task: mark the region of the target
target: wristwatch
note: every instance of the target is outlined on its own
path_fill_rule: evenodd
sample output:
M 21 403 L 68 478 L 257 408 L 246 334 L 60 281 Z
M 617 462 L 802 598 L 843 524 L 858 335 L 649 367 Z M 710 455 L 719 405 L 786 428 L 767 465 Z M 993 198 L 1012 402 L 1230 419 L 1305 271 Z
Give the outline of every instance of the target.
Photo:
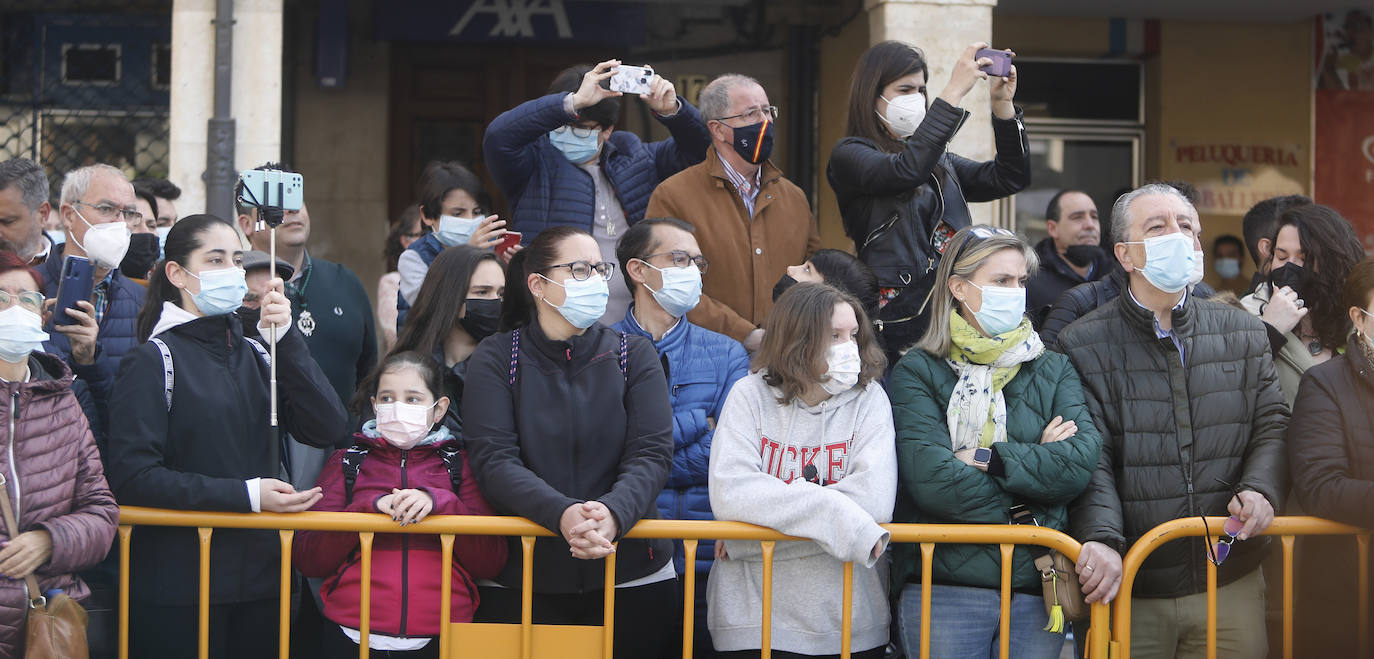
M 991 460 L 992 458 L 992 448 L 980 447 L 975 449 L 973 456 L 973 464 L 986 468 Z

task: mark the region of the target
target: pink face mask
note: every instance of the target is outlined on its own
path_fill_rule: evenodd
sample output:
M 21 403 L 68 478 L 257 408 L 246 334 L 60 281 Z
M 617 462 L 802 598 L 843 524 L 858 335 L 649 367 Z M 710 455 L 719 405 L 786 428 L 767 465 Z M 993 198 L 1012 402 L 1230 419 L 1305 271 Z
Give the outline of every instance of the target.
M 427 437 L 433 424 L 429 417 L 429 412 L 435 405 L 426 406 L 402 403 L 381 403 L 375 405 L 377 430 L 387 442 L 401 450 L 409 450 Z

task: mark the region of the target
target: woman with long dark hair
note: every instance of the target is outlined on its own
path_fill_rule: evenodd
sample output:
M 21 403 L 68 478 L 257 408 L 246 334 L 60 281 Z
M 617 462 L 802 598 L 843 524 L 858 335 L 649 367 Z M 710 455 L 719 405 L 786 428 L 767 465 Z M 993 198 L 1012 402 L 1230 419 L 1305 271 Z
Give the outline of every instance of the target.
M 489 250 L 462 245 L 444 250 L 431 264 L 408 320 L 391 354 L 413 351 L 433 357 L 442 367 L 443 388 L 440 394 L 452 401 L 442 422 L 458 437 L 463 433 L 460 410 L 468 361 L 480 341 L 498 330 L 505 285 L 505 271 L 495 254 Z
M 231 225 L 209 214 L 182 218 L 168 233 L 164 260 L 156 265 L 138 321 L 139 345 L 122 361 L 110 402 L 108 477 L 117 499 L 122 504 L 186 510 L 242 512 L 300 512 L 320 500 L 320 488 L 297 492 L 281 477 L 283 444 L 279 428 L 269 425 L 269 348 L 245 336 L 236 312 L 246 292 L 240 237 Z M 210 657 L 270 656 L 276 653 L 280 543 L 275 532 L 225 529 L 214 532 L 210 547 Z M 147 527 L 134 533 L 131 551 L 131 644 L 133 656 L 193 657 L 197 647 L 198 541 L 195 529 Z M 278 326 L 277 363 L 280 427 L 298 442 L 327 448 L 347 435 L 343 406 L 292 323 L 282 281 L 276 277 L 262 300 L 259 332 L 266 338 L 268 325 Z
M 462 404 L 465 441 L 481 491 L 497 511 L 528 518 L 556 534 L 535 541 L 533 567 L 534 623 L 594 625 L 602 624 L 605 555 L 616 552 L 615 655 L 625 657 L 659 657 L 666 653 L 672 632 L 677 589 L 670 541 L 622 538 L 642 518 L 657 517 L 655 501 L 667 481 L 674 448 L 671 411 L 665 375 L 653 345 L 642 337 L 628 336 L 600 324 L 609 294 L 607 284 L 616 264 L 602 259 L 598 243 L 587 232 L 568 227 L 545 228 L 510 264 L 502 310 L 504 331 L 481 342 L 470 358 Z M 511 538 L 510 560 L 492 585 L 482 588 L 477 622 L 519 622 L 521 609 L 522 555 L 518 538 Z
M 1285 398 L 1290 406 L 1294 403 L 1303 374 L 1312 366 L 1325 362 L 1344 349 L 1352 326 L 1346 305 L 1341 300 L 1341 290 L 1352 268 L 1364 258 L 1364 250 L 1350 223 L 1332 208 L 1316 204 L 1302 204 L 1290 208 L 1283 213 L 1271 241 L 1268 281 L 1257 286 L 1255 292 L 1241 300 L 1245 308 L 1265 321 L 1271 332 L 1281 336 L 1272 342 L 1283 344 L 1276 350 L 1274 362 Z
M 377 287 L 377 308 L 376 315 L 378 331 L 382 338 L 382 351 L 390 351 L 394 345 L 398 334 L 397 321 L 400 275 L 398 271 L 398 262 L 401 255 L 408 247 L 423 236 L 419 205 L 413 204 L 404 210 L 393 223 L 384 244 L 383 255 L 385 262 L 385 272 L 379 279 Z
M 889 349 L 902 351 L 922 336 L 928 319 L 921 308 L 932 286 L 936 266 L 947 242 L 958 230 L 973 223 L 967 202 L 993 201 L 1024 189 L 1030 182 L 1029 150 L 1020 110 L 1012 104 L 1017 85 L 1016 66 L 1011 66 L 1005 78 L 991 77 L 981 68 L 992 63 L 988 57 L 976 58 L 975 53 L 987 44 L 972 44 L 954 61 L 949 82 L 932 102 L 927 97 L 929 70 L 922 51 L 902 42 L 888 41 L 871 46 L 859 59 L 852 77 L 846 136 L 834 146 L 826 176 L 837 197 L 847 235 L 854 241 L 859 258 L 872 268 L 882 288 L 878 320 L 883 321 L 882 335 Z M 948 145 L 969 114 L 958 106 L 981 78 L 989 81 L 997 155 L 993 161 L 976 162 L 948 152 Z

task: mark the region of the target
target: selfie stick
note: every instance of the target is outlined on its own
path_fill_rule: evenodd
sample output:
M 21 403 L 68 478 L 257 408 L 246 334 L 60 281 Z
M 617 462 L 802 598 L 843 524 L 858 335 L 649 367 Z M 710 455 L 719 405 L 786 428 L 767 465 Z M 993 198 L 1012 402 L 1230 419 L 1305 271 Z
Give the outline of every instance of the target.
M 278 332 L 277 327 L 274 323 L 269 326 L 270 354 L 269 364 L 270 378 L 270 410 L 269 423 L 272 428 L 278 427 L 277 364 L 277 344 Z M 258 205 L 259 224 L 266 223 L 270 230 L 270 242 L 269 271 L 275 278 L 276 274 L 276 248 L 275 231 L 284 219 L 284 212 L 281 206 Z M 278 201 L 284 200 L 284 183 L 278 179 Z M 271 199 L 269 192 L 269 182 L 264 180 L 263 199 Z

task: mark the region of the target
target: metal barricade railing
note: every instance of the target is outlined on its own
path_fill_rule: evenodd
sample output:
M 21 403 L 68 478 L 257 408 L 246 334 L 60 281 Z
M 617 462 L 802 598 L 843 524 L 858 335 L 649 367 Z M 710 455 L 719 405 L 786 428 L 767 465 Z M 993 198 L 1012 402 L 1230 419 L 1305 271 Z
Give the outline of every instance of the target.
M 1279 536 L 1282 549 L 1283 579 L 1283 658 L 1293 658 L 1293 552 L 1296 535 L 1354 535 L 1357 547 L 1358 571 L 1358 640 L 1359 656 L 1367 656 L 1369 646 L 1368 629 L 1363 623 L 1369 612 L 1368 567 L 1370 530 L 1312 517 L 1277 517 L 1263 535 Z M 1206 536 L 1204 542 L 1213 543 L 1218 534 L 1207 535 L 1209 530 L 1221 532 L 1227 517 L 1208 517 L 1205 524 L 1200 516 L 1169 521 L 1150 530 L 1130 548 L 1123 561 L 1123 575 L 1119 593 L 1114 603 L 1112 639 L 1110 645 L 1110 658 L 1115 659 L 1128 659 L 1130 655 L 1132 598 L 1131 593 L 1138 571 L 1151 553 L 1166 543 L 1179 538 Z M 1215 659 L 1217 652 L 1217 566 L 1206 560 L 1206 630 L 1208 659 Z
M 278 529 L 281 543 L 279 657 L 289 657 L 292 540 L 296 531 L 358 532 L 361 552 L 360 657 L 368 658 L 372 543 L 376 533 L 402 533 L 436 535 L 440 538 L 442 566 L 439 656 L 452 657 L 455 630 L 507 631 L 516 625 L 486 625 L 475 623 L 450 623 L 451 569 L 454 540 L 457 535 L 520 536 L 523 559 L 521 620 L 517 636 L 520 659 L 533 659 L 536 628 L 545 627 L 532 623 L 534 538 L 554 536 L 548 530 L 520 517 L 432 516 L 419 523 L 402 527 L 383 515 L 327 512 L 288 514 L 264 513 L 249 514 L 181 511 L 122 506 L 118 534 L 120 550 L 118 657 L 127 659 L 129 643 L 129 576 L 130 544 L 134 526 L 196 527 L 199 540 L 199 657 L 209 656 L 209 581 L 210 543 L 214 529 Z M 920 543 L 923 583 L 931 583 L 934 545 L 948 543 L 999 544 L 1002 560 L 1000 657 L 1009 657 L 1012 552 L 1016 545 L 1034 545 L 1056 550 L 1075 561 L 1081 546 L 1062 532 L 1031 526 L 1001 525 L 930 525 L 888 524 L 892 543 Z M 643 520 L 627 533 L 626 537 L 683 539 L 686 566 L 694 565 L 699 540 L 761 540 L 763 553 L 762 636 L 763 659 L 770 657 L 772 571 L 775 542 L 799 540 L 762 527 L 734 522 Z M 611 658 L 614 629 L 615 553 L 606 557 L 604 614 L 599 655 Z M 684 576 L 683 659 L 692 657 L 696 571 L 689 569 Z M 1092 633 L 1088 640 L 1089 658 L 1104 657 L 1108 644 L 1108 606 L 1092 606 Z M 852 626 L 853 564 L 847 563 L 844 568 L 841 657 L 849 658 Z M 930 589 L 923 589 L 920 659 L 929 659 Z M 563 646 L 559 656 L 567 656 Z

